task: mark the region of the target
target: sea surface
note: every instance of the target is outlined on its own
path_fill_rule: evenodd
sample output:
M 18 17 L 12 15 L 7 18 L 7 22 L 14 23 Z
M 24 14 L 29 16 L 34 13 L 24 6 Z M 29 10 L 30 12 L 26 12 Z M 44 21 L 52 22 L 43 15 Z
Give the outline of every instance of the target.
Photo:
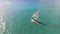
M 8 4 L 6 7 L 3 3 L 4 6 L 2 10 L 0 7 L 0 12 L 1 10 L 0 15 L 0 34 L 60 34 L 60 4 L 59 0 L 57 1 L 58 0 L 51 1 L 53 0 L 49 1 L 44 1 L 42 0 L 38 3 L 37 1 L 36 3 L 32 2 L 7 2 Z M 40 24 L 41 25 L 31 22 L 31 17 L 34 13 L 38 11 L 39 10 L 40 10 L 39 19 L 40 20 L 46 25 L 42 25 Z M 4 9 L 6 10 L 3 10 Z

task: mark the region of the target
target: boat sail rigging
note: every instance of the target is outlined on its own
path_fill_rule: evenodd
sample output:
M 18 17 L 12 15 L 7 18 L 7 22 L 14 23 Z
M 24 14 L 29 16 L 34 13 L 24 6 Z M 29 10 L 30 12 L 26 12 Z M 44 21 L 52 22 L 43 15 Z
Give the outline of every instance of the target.
M 32 17 L 34 18 L 38 18 L 40 11 L 41 10 L 37 11 L 38 12 L 34 13 Z
M 32 19 L 38 19 L 38 18 L 40 11 L 39 9 L 37 12 L 33 14 L 31 21 L 34 22 L 36 22 Z

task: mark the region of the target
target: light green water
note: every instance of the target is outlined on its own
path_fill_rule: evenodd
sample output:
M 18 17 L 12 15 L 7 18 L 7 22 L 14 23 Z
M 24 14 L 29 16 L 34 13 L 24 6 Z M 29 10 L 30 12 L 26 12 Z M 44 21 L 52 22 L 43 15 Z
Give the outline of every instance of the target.
M 12 34 L 60 34 L 60 30 L 58 26 L 56 29 L 42 25 L 39 25 L 35 23 L 31 22 L 31 17 L 38 9 L 42 9 L 41 10 L 39 17 L 40 20 L 44 22 L 43 23 L 47 24 L 50 23 L 49 25 L 52 26 L 53 24 L 59 26 L 60 26 L 60 7 L 59 9 L 60 6 L 58 7 L 52 4 L 48 5 L 49 4 L 43 4 L 43 3 L 39 5 L 35 4 L 32 4 L 32 3 L 28 5 L 28 3 L 26 4 L 22 4 L 24 5 L 17 4 L 11 5 L 9 9 L 6 13 L 5 17 L 6 25 L 6 29 L 4 33 L 5 34 L 9 34 L 7 33 Z M 54 26 L 53 25 L 53 27 L 54 27 Z

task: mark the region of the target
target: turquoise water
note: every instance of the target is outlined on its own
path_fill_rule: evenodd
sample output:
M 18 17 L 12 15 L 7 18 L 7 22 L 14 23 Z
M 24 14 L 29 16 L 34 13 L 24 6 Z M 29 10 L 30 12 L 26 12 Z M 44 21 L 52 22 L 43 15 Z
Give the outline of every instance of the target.
M 60 12 L 60 7 L 59 9 L 60 6 L 59 6 L 54 3 L 49 2 L 51 3 L 43 3 L 41 2 L 40 4 L 30 3 L 20 3 L 14 4 L 14 3 L 7 8 L 9 9 L 5 12 L 5 16 L 4 16 L 6 24 L 6 28 L 4 34 L 60 34 L 60 28 L 59 30 L 60 26 L 59 28 L 60 24 L 60 20 L 59 22 L 60 18 L 60 14 L 59 16 Z M 43 25 L 39 25 L 35 23 L 31 22 L 31 17 L 35 12 L 39 10 L 40 8 L 41 10 L 39 17 L 40 20 L 43 21 L 44 24 L 49 24 L 49 26 L 52 26 L 50 27 Z M 52 25 L 54 25 L 58 26 L 56 27 Z M 51 28 L 52 27 L 54 28 Z M 54 29 L 55 28 L 57 29 Z

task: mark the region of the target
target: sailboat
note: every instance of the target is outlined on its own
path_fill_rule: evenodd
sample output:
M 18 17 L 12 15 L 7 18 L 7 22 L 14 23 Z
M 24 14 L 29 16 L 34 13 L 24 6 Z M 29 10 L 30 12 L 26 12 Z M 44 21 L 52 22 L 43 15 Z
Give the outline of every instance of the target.
M 34 13 L 31 19 L 32 22 L 36 22 L 40 24 L 43 23 L 39 20 L 38 19 L 40 11 L 39 9 L 36 13 Z

